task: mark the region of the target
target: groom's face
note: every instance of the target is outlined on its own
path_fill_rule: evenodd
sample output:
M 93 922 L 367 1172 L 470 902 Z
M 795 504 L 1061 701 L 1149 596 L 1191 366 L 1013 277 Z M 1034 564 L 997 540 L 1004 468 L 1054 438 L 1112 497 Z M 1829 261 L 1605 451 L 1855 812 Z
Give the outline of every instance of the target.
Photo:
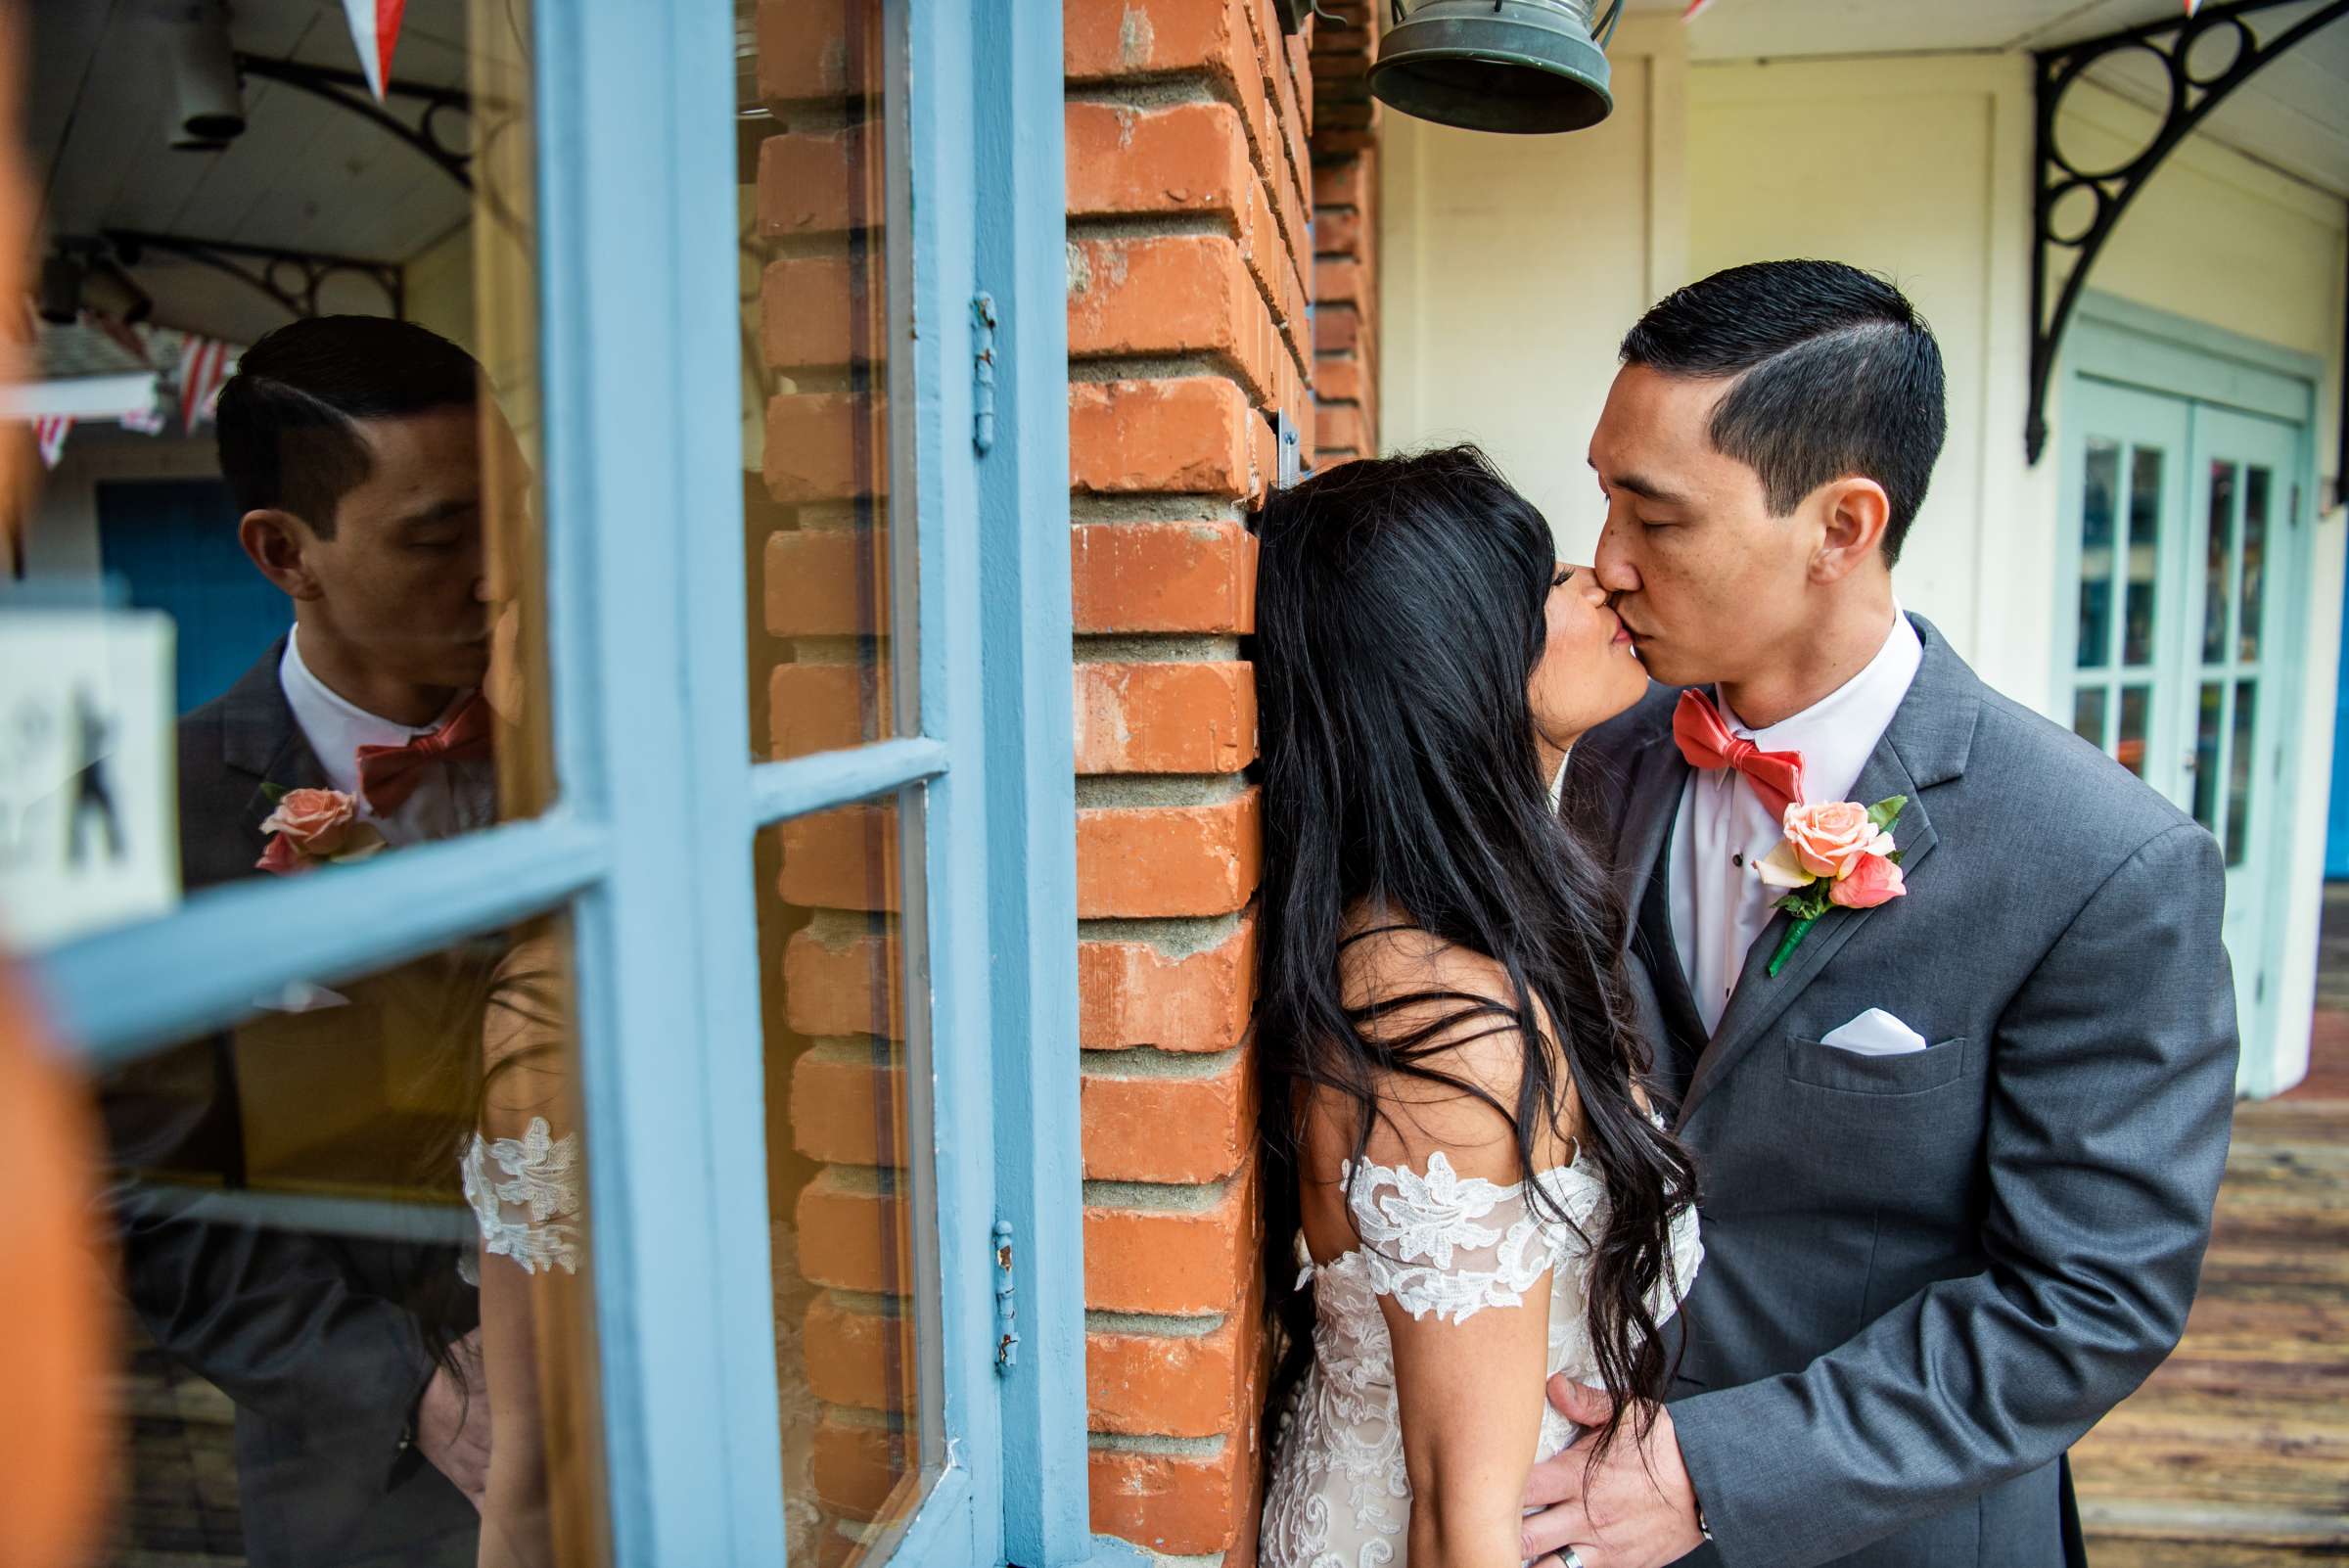
M 1668 684 L 1734 683 L 1767 665 L 1805 614 L 1808 562 L 1819 541 L 1808 508 L 1773 518 L 1755 469 L 1715 449 L 1708 431 L 1715 408 L 1730 382 L 1671 377 L 1641 365 L 1620 371 L 1590 444 L 1589 455 L 1606 500 L 1606 518 L 1593 562 L 1599 583 L 1610 592 L 1651 677 Z

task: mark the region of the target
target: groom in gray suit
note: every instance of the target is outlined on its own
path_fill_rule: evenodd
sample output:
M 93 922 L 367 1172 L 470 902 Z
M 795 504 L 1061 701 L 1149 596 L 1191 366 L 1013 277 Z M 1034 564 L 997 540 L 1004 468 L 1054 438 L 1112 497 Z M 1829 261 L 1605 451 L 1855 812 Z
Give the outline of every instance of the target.
M 1669 297 L 1635 329 L 1589 453 L 1609 507 L 1595 565 L 1658 687 L 1638 709 L 1582 741 L 1569 763 L 1568 812 L 1621 869 L 1634 997 L 1657 1045 L 1657 1086 L 1699 1164 L 1706 1257 L 1681 1318 L 1676 1384 L 1649 1434 L 1591 1466 L 1587 1444 L 1538 1467 L 1528 1490 L 1527 1556 L 1586 1568 L 1645 1568 L 1681 1559 L 1745 1568 L 2048 1568 L 2082 1558 L 2064 1453 L 2175 1347 L 2195 1290 L 2228 1142 L 2237 1043 L 2229 962 L 2221 944 L 2222 857 L 2210 834 L 2095 748 L 1984 685 L 1930 623 L 1900 612 L 1889 576 L 1945 434 L 1944 376 L 1933 337 L 1897 289 L 1837 263 L 1780 262 L 1730 269 Z M 1901 800 L 1897 866 L 1796 939 L 1762 863 L 1781 841 L 1786 796 L 1812 804 Z M 1603 1402 L 1559 1380 L 1551 1400 L 1587 1423 Z

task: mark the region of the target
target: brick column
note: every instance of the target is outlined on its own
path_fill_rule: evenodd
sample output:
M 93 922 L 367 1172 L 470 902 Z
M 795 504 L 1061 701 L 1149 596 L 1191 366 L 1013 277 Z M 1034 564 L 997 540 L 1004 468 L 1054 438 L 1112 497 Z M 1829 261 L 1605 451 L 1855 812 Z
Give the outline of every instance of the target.
M 1377 129 L 1383 109 L 1368 93 L 1367 71 L 1376 50 L 1382 0 L 1322 0 L 1324 10 L 1345 17 L 1354 25 L 1317 27 L 1312 45 L 1313 118 L 1313 130 L 1315 336 L 1316 467 L 1378 452 L 1376 323 L 1377 315 Z
M 1305 40 L 1284 36 L 1269 0 L 1066 0 L 1072 476 L 1087 1331 L 1092 1527 L 1164 1554 L 1253 1563 L 1262 1457 L 1256 1438 L 1265 1361 L 1252 1080 L 1244 1045 L 1253 985 L 1253 901 L 1260 866 L 1255 691 L 1240 640 L 1253 630 L 1255 548 L 1243 519 L 1277 474 L 1276 415 L 1287 414 L 1312 449 L 1311 79 Z

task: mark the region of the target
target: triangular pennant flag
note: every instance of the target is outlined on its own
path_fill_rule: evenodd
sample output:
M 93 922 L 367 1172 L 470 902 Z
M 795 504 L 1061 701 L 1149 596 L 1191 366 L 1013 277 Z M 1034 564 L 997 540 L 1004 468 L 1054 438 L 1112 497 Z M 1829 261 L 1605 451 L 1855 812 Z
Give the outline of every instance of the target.
M 71 416 L 46 416 L 35 421 L 35 429 L 40 457 L 45 469 L 54 469 L 62 459 L 62 451 L 68 435 L 75 422 Z
M 2184 0 L 2185 10 L 2187 16 L 2189 20 L 2197 14 L 2200 0 Z
M 1714 0 L 1691 0 L 1683 12 L 1682 22 L 1693 21 L 1710 7 Z
M 193 435 L 211 418 L 218 392 L 228 377 L 235 350 L 229 344 L 188 333 L 183 342 L 179 363 L 179 409 L 183 433 Z
M 363 71 L 374 96 L 380 102 L 384 100 L 407 0 L 344 0 L 344 7 Z

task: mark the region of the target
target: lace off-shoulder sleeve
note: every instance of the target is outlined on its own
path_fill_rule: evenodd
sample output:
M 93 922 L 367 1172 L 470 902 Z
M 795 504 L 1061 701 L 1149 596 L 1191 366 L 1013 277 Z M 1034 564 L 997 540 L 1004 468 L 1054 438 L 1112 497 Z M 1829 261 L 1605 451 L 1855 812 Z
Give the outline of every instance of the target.
M 1430 1313 L 1459 1323 L 1483 1309 L 1521 1306 L 1524 1292 L 1556 1264 L 1552 1243 L 1528 1204 L 1523 1183 L 1502 1186 L 1478 1177 L 1460 1177 L 1440 1149 L 1429 1156 L 1426 1174 L 1368 1163 L 1347 1167 L 1348 1200 L 1370 1290 L 1392 1298 L 1416 1320 Z
M 484 1254 L 508 1257 L 530 1274 L 559 1266 L 576 1274 L 580 1259 L 578 1217 L 582 1206 L 578 1168 L 578 1137 L 576 1131 L 555 1139 L 544 1117 L 532 1117 L 522 1138 L 488 1140 L 477 1132 L 462 1162 L 463 1189 L 477 1219 Z

